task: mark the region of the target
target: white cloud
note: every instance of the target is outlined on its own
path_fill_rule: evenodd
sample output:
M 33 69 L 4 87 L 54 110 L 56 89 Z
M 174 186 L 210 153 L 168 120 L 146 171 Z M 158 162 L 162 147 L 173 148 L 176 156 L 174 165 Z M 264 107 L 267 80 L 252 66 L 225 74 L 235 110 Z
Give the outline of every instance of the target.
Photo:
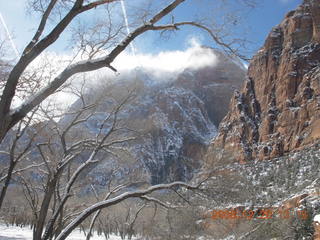
M 164 75 L 171 74 L 178 74 L 187 68 L 192 69 L 197 69 L 208 66 L 212 66 L 216 64 L 217 58 L 212 51 L 209 51 L 208 49 L 201 47 L 201 43 L 195 38 L 190 38 L 189 42 L 189 46 L 185 51 L 180 50 L 172 51 L 163 51 L 157 54 L 139 54 L 134 55 L 124 52 L 114 61 L 113 66 L 118 69 L 120 73 L 124 71 L 129 71 L 133 70 L 137 68 L 142 68 L 146 70 L 155 77 L 158 78 Z
M 147 72 L 151 79 L 155 81 L 166 81 L 174 78 L 185 69 L 192 69 L 194 70 L 209 66 L 214 66 L 217 62 L 217 58 L 214 53 L 206 48 L 201 47 L 201 43 L 197 38 L 191 37 L 188 41 L 188 46 L 186 50 L 167 51 L 163 51 L 156 54 L 144 54 L 138 53 L 134 56 L 130 50 L 125 51 L 118 56 L 112 64 L 112 66 L 116 68 L 121 76 L 125 77 L 131 74 L 135 71 L 140 68 Z M 46 80 L 43 84 L 58 75 L 67 65 L 71 63 L 70 59 L 72 59 L 71 54 L 57 54 L 53 52 L 48 52 L 43 54 L 32 63 L 30 70 L 38 71 L 41 69 L 47 71 L 38 73 L 47 76 Z M 102 77 L 110 79 L 114 79 L 116 75 L 108 68 L 86 73 L 90 89 L 94 85 L 101 81 Z M 49 98 L 64 108 L 68 106 L 76 100 L 75 96 L 71 96 L 70 93 L 59 92 Z M 78 74 L 71 84 L 79 85 L 81 78 Z M 81 54 L 78 54 L 78 57 L 74 58 L 73 62 L 81 60 Z M 103 55 L 107 53 L 100 53 Z

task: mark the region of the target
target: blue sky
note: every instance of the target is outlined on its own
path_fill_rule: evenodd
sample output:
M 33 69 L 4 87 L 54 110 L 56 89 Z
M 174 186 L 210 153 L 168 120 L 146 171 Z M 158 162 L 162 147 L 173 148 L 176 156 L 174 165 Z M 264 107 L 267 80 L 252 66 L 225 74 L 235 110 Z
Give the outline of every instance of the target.
M 233 11 L 243 20 L 238 27 L 239 35 L 245 33 L 251 43 L 249 46 L 249 51 L 251 54 L 258 50 L 262 45 L 271 28 L 280 23 L 285 16 L 287 12 L 296 8 L 303 0 L 257 0 L 257 4 L 256 8 L 250 9 L 244 9 L 238 6 L 238 0 L 229 0 L 229 2 L 233 3 L 230 10 Z M 202 40 L 204 44 L 215 47 L 215 45 L 207 34 L 200 30 L 191 27 L 184 28 L 167 42 L 162 41 L 156 37 L 153 38 L 153 42 L 149 42 L 151 48 L 159 50 L 165 48 L 174 50 L 178 48 L 185 47 L 185 39 L 191 36 L 195 36 Z M 185 20 L 194 15 L 210 15 L 216 6 L 212 2 L 219 2 L 214 0 L 198 0 L 198 8 L 194 8 L 193 2 L 192 0 L 187 2 L 176 11 L 181 20 Z M 229 13 L 229 8 L 225 10 Z M 148 35 L 154 35 L 152 32 Z
M 257 50 L 263 44 L 264 40 L 271 28 L 281 22 L 287 12 L 297 7 L 301 0 L 257 0 L 258 4 L 257 8 L 242 10 L 238 4 L 238 0 L 229 0 L 228 11 L 231 9 L 236 15 L 241 17 L 242 21 L 235 31 L 241 36 L 245 31 L 251 43 L 248 53 L 250 54 Z M 25 0 L 12 0 L 10 1 L 0 0 L 0 11 L 5 20 L 10 31 L 13 35 L 15 44 L 20 52 L 32 36 L 36 26 L 38 18 L 35 16 L 26 15 L 25 10 Z M 199 30 L 189 27 L 187 27 L 176 33 L 169 39 L 160 39 L 159 34 L 151 33 L 145 34 L 135 41 L 135 45 L 138 50 L 143 53 L 155 53 L 167 50 L 182 50 L 187 48 L 188 39 L 195 38 L 199 39 L 204 45 L 215 47 L 214 43 L 212 42 L 207 34 Z M 220 12 L 213 3 L 218 1 L 210 0 L 197 0 L 196 8 L 193 0 L 188 0 L 175 11 L 176 16 L 176 20 L 187 20 L 194 16 L 198 17 L 214 15 L 211 13 Z M 66 51 L 66 46 L 70 43 L 68 42 L 70 35 L 64 34 L 61 38 L 50 50 L 61 52 Z M 2 36 L 4 33 L 3 26 L 0 26 Z M 128 5 L 133 4 L 133 0 L 128 1 Z

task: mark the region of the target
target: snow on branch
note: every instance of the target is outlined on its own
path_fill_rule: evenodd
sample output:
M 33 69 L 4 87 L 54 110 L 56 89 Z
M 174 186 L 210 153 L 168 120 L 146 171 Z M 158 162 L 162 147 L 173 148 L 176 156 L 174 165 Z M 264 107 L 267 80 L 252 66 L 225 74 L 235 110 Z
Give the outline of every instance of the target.
M 199 189 L 203 181 L 196 185 L 191 185 L 187 183 L 178 181 L 172 183 L 155 185 L 143 190 L 139 190 L 127 192 L 121 194 L 113 198 L 103 201 L 97 203 L 86 209 L 67 226 L 59 235 L 55 240 L 62 240 L 66 239 L 73 230 L 77 227 L 88 217 L 97 210 L 109 207 L 117 204 L 129 198 L 140 198 L 144 196 L 153 192 L 165 189 L 171 189 L 175 187 L 183 187 L 190 190 L 194 190 Z

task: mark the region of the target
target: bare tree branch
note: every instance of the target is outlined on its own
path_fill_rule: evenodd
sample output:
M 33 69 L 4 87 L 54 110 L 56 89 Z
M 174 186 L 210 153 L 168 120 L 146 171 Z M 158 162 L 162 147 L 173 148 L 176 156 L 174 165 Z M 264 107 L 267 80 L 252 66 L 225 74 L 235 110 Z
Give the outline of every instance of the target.
M 24 51 L 23 54 L 25 54 L 28 49 L 30 49 L 34 47 L 34 46 L 38 41 L 43 32 L 44 29 L 49 16 L 57 1 L 58 0 L 51 0 L 41 19 L 39 26 L 34 36 L 31 41 L 27 46 Z
M 37 168 L 43 165 L 43 163 L 39 163 L 41 164 L 33 164 L 23 168 L 15 170 L 12 172 L 12 175 L 18 173 L 20 173 L 24 171 L 28 170 L 32 168 Z M 6 179 L 7 177 L 7 175 L 4 176 L 0 178 L 0 183 Z
M 165 16 L 175 9 L 175 8 L 186 0 L 175 0 L 157 14 L 147 23 L 137 28 L 130 34 L 107 55 L 103 57 L 92 60 L 83 61 L 70 65 L 65 69 L 51 82 L 44 88 L 27 100 L 18 108 L 10 112 L 10 108 L 15 92 L 18 81 L 21 75 L 26 68 L 41 52 L 58 39 L 59 36 L 72 20 L 72 19 L 82 11 L 82 4 L 83 0 L 77 0 L 70 11 L 57 25 L 53 30 L 30 50 L 29 50 L 22 56 L 9 75 L 0 103 L 0 130 L 0 139 L 1 141 L 9 129 L 14 125 L 36 106 L 37 106 L 66 82 L 69 78 L 77 73 L 84 72 L 93 71 L 103 67 L 108 67 L 115 71 L 111 64 L 118 55 L 137 37 L 147 31 L 152 30 L 154 24 L 161 20 Z M 89 6 L 93 8 L 94 4 Z
M 194 190 L 199 188 L 199 185 L 191 185 L 184 182 L 172 182 L 174 183 L 166 184 L 161 184 L 153 186 L 150 187 L 144 190 L 140 190 L 129 192 L 123 193 L 118 196 L 111 199 L 99 202 L 84 210 L 82 214 L 81 214 L 66 227 L 56 239 L 57 240 L 63 240 L 67 238 L 71 232 L 89 216 L 94 212 L 100 209 L 108 207 L 116 204 L 125 200 L 129 198 L 139 197 L 152 193 L 152 192 L 164 189 L 168 189 L 180 186 L 190 190 Z
M 176 206 L 170 206 L 166 203 L 158 199 L 151 197 L 145 196 L 141 196 L 140 198 L 147 201 L 156 203 L 157 204 L 158 204 L 163 207 L 167 209 L 174 209 L 178 207 Z

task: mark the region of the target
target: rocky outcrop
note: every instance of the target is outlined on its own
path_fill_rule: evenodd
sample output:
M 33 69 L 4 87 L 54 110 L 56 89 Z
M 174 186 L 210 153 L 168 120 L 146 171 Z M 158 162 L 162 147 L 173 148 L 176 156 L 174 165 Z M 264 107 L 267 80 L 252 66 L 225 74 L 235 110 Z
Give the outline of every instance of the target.
M 237 161 L 247 161 L 255 159 L 263 159 L 281 156 L 285 153 L 303 148 L 312 144 L 320 137 L 320 5 L 320 1 L 306 0 L 297 9 L 288 13 L 282 23 L 272 29 L 266 40 L 264 45 L 253 58 L 248 69 L 247 79 L 241 91 L 235 93 L 231 101 L 229 112 L 220 125 L 218 134 L 211 146 L 208 155 L 208 160 L 212 162 L 215 157 L 212 153 L 217 150 L 229 151 Z
M 195 170 L 200 168 L 201 164 L 201 160 L 205 150 L 208 139 L 216 134 L 216 128 L 209 119 L 204 102 L 188 89 L 175 87 L 160 88 L 147 96 L 140 96 L 131 112 L 135 114 L 130 116 L 132 128 L 137 129 L 143 133 L 143 137 L 131 144 L 131 147 L 136 159 L 142 164 L 142 168 L 146 169 L 150 176 L 150 180 L 152 184 L 174 181 L 175 180 L 185 180 L 190 178 Z
M 177 80 L 173 84 L 174 86 L 189 89 L 197 95 L 204 103 L 210 119 L 217 127 L 221 121 L 226 115 L 228 112 L 228 106 L 234 91 L 240 89 L 245 78 L 246 69 L 240 63 L 219 51 L 207 48 L 208 51 L 213 51 L 218 60 L 214 66 L 202 68 L 200 71 L 192 71 L 188 69 L 178 76 Z

